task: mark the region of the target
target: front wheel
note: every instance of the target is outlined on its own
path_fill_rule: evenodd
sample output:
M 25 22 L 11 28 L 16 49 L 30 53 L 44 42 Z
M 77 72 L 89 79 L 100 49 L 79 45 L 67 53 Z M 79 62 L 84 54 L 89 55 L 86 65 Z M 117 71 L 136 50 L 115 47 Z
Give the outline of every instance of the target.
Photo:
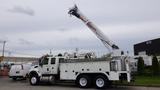
M 39 78 L 38 76 L 32 75 L 34 76 L 30 76 L 29 80 L 31 85 L 37 85 L 38 84 L 40 79 Z

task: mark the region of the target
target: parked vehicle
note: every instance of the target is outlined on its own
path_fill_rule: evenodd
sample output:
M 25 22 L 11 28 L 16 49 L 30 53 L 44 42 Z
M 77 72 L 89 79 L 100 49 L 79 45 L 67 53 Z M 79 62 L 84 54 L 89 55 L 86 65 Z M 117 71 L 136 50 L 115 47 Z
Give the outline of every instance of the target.
M 28 77 L 28 73 L 31 67 L 31 64 L 15 64 L 17 65 L 12 65 L 10 70 L 9 73 L 9 77 L 13 79 L 13 80 L 17 80 L 18 78 L 25 79 Z

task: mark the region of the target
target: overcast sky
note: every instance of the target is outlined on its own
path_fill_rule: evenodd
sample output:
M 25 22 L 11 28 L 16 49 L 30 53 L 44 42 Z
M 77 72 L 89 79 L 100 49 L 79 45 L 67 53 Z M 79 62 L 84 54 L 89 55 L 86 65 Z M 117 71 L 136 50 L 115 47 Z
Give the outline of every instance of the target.
M 93 22 L 100 28 L 103 33 L 107 36 L 114 42 L 123 50 L 133 53 L 133 44 L 152 39 L 159 38 L 160 36 L 160 0 L 0 0 L 0 41 L 7 40 L 6 47 L 6 51 L 5 55 L 16 56 L 40 56 L 44 54 L 49 53 L 50 49 L 52 50 L 53 54 L 64 52 L 73 52 L 78 47 L 80 52 L 86 52 L 93 51 L 97 53 L 98 55 L 107 53 L 108 51 L 103 45 L 100 41 L 81 21 L 74 17 L 70 17 L 67 12 L 69 8 L 70 8 L 76 3 L 80 10 Z M 2 42 L 0 43 L 0 47 L 2 47 Z M 0 48 L 1 52 L 3 48 Z

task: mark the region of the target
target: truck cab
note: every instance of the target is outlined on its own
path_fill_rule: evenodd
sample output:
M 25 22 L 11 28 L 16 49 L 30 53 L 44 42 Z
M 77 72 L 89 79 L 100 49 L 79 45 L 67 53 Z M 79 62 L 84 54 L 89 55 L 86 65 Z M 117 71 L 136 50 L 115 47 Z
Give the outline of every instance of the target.
M 64 59 L 63 57 L 59 57 L 45 56 L 47 57 L 40 58 L 39 61 L 39 65 L 31 68 L 29 74 L 30 79 L 30 83 L 31 85 L 35 85 L 39 83 L 39 81 L 44 80 L 46 80 L 52 83 L 54 83 L 55 75 L 56 77 L 59 73 L 59 60 Z
M 48 57 L 43 59 L 42 59 L 39 65 L 40 67 L 40 71 L 41 69 L 42 75 L 45 75 L 43 76 L 48 75 L 54 74 L 52 75 L 57 74 L 58 74 L 59 58 L 53 57 Z

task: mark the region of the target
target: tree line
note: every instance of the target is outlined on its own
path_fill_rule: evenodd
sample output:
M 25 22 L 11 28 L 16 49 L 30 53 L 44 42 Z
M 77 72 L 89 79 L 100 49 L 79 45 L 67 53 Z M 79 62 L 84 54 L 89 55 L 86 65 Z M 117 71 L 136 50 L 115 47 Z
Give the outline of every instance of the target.
M 158 63 L 158 60 L 156 56 L 154 55 L 152 59 L 152 66 L 145 66 L 143 58 L 141 57 L 138 58 L 137 71 L 138 75 L 151 75 L 155 76 L 160 75 L 160 60 Z

